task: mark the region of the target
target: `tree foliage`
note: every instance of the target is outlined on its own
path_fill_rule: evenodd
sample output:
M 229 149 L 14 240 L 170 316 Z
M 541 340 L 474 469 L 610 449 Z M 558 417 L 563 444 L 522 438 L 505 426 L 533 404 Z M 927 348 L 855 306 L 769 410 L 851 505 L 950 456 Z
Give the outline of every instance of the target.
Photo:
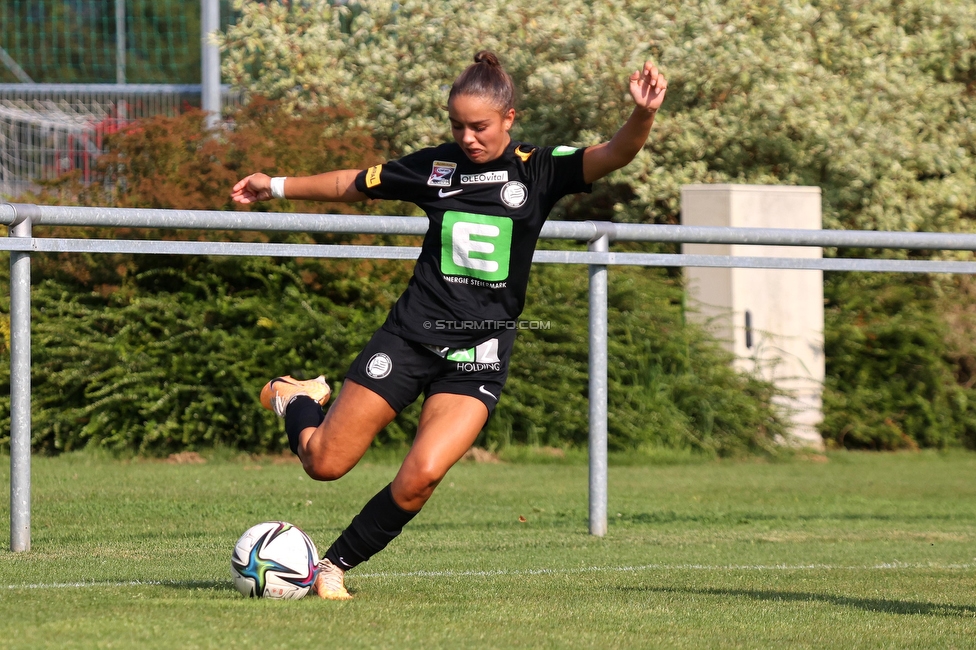
M 648 145 L 635 162 L 615 174 L 592 201 L 613 208 L 600 215 L 638 222 L 678 220 L 680 185 L 692 183 L 781 183 L 819 185 L 824 189 L 825 227 L 967 231 L 976 213 L 976 122 L 971 97 L 976 87 L 976 5 L 966 0 L 860 0 L 845 3 L 773 0 L 679 3 L 637 0 L 484 3 L 476 6 L 461 0 L 432 0 L 407 3 L 367 0 L 337 7 L 325 0 L 300 3 L 241 3 L 241 20 L 228 28 L 222 41 L 224 77 L 243 89 L 286 101 L 298 113 L 312 106 L 363 106 L 357 120 L 397 155 L 449 138 L 445 114 L 447 88 L 480 48 L 496 49 L 519 88 L 517 136 L 540 143 L 589 145 L 611 137 L 629 111 L 625 79 L 646 58 L 654 59 L 670 79 L 669 93 Z

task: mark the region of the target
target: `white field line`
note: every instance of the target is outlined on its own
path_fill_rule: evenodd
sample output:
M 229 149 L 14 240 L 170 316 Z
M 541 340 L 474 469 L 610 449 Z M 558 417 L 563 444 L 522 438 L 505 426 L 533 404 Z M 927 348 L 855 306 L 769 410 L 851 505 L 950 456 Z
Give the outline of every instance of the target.
M 383 572 L 354 574 L 350 577 L 356 579 L 421 577 L 426 578 L 487 577 L 551 575 L 574 575 L 588 573 L 619 573 L 662 570 L 667 571 L 867 571 L 890 570 L 976 570 L 976 564 L 966 563 L 961 564 L 913 563 L 892 562 L 872 565 L 859 565 L 802 564 L 750 565 L 653 564 L 613 567 L 586 567 L 567 569 L 552 569 L 548 568 L 515 570 Z M 9 590 L 95 588 L 99 587 L 114 588 L 136 586 L 211 586 L 215 581 L 134 580 L 130 581 L 99 581 L 6 585 L 0 588 Z
M 818 564 L 790 565 L 785 564 L 773 565 L 752 565 L 652 564 L 616 567 L 584 567 L 568 569 L 547 569 L 460 571 L 426 571 L 352 574 L 357 578 L 441 577 L 480 577 L 538 575 L 568 575 L 588 573 L 620 573 L 656 570 L 677 571 L 683 570 L 698 571 L 794 571 L 817 570 L 835 571 L 846 570 L 935 569 L 962 570 L 976 568 L 976 564 L 953 564 L 947 565 L 930 563 L 916 564 L 893 562 L 874 565 L 857 566 Z

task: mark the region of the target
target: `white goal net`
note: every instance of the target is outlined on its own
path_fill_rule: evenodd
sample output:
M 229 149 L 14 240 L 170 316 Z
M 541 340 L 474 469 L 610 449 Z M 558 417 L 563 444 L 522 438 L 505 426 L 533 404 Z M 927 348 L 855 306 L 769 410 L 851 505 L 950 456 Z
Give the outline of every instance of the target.
M 134 120 L 158 115 L 175 116 L 190 106 L 200 106 L 200 85 L 150 85 L 0 84 L 0 194 L 12 199 L 27 190 L 36 189 L 39 181 L 53 180 L 76 171 L 85 184 L 94 181 L 95 161 L 104 148 L 106 136 L 118 131 Z

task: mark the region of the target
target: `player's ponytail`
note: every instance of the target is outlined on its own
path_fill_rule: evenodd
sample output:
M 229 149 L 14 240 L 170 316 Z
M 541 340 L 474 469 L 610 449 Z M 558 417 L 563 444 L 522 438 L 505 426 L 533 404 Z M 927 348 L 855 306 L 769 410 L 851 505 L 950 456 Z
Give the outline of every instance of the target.
M 502 113 L 514 108 L 515 100 L 514 85 L 510 76 L 502 67 L 496 54 L 487 50 L 482 50 L 477 53 L 474 58 L 475 63 L 469 66 L 455 81 L 450 90 L 449 101 L 457 96 L 472 96 L 485 98 Z

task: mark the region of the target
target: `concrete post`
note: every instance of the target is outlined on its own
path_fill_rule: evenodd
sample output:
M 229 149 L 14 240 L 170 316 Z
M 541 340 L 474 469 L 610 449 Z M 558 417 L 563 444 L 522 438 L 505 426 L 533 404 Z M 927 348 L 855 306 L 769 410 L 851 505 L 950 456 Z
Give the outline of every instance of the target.
M 790 394 L 783 404 L 792 416 L 791 439 L 786 444 L 823 449 L 823 442 L 816 428 L 822 417 L 822 388 L 825 371 L 823 343 L 823 271 L 803 270 L 685 268 L 688 291 L 689 317 L 707 325 L 735 356 L 738 369 L 758 373 Z M 822 229 L 820 188 L 813 187 L 727 185 L 694 185 L 682 187 L 682 225 L 767 228 Z M 738 256 L 819 258 L 823 254 L 819 247 L 684 244 L 683 253 Z

